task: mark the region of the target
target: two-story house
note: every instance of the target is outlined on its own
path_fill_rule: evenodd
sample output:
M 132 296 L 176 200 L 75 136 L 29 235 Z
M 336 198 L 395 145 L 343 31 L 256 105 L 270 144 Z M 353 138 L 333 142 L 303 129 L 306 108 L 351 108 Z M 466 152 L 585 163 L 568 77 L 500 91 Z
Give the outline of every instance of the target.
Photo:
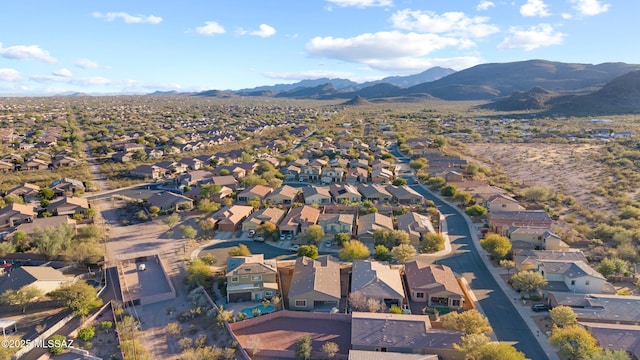
M 264 254 L 256 254 L 254 255 L 229 257 L 227 264 L 226 272 L 227 286 L 227 302 L 250 301 L 259 301 L 263 299 L 271 299 L 278 292 L 276 259 L 264 259 Z
M 339 183 L 343 182 L 345 172 L 343 168 L 337 167 L 331 167 L 333 168 L 328 168 L 323 170 L 322 172 L 321 181 L 323 184 L 328 184 Z
M 355 215 L 351 214 L 320 214 L 318 219 L 318 223 L 324 230 L 325 234 L 330 235 L 334 235 L 338 233 L 345 233 L 352 234 L 355 228 L 354 224 L 355 220 Z

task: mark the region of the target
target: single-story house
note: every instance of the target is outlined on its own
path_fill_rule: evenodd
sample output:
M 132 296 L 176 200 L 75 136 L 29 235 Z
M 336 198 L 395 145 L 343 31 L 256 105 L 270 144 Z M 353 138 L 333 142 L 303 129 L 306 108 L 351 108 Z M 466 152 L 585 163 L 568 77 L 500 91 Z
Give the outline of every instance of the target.
M 315 204 L 323 205 L 327 205 L 331 204 L 331 195 L 327 187 L 309 186 L 303 188 L 304 203 L 308 205 Z
M 22 266 L 12 271 L 10 275 L 10 281 L 5 281 L 0 288 L 0 294 L 10 289 L 17 290 L 26 285 L 33 285 L 45 294 L 46 294 L 57 289 L 63 285 L 70 283 L 73 279 L 73 277 L 68 277 L 58 270 L 48 266 Z
M 173 210 L 175 211 L 183 209 L 189 209 L 193 208 L 193 201 L 191 198 L 178 194 L 168 191 L 163 192 L 154 194 L 147 199 L 147 203 L 151 206 L 155 206 L 164 211 Z
M 400 204 L 416 204 L 421 203 L 424 199 L 424 197 L 413 189 L 406 185 L 398 186 L 389 185 L 385 188 L 392 196 L 392 200 Z
M 394 230 L 393 221 L 390 217 L 383 215 L 379 213 L 371 213 L 361 216 L 360 215 L 357 231 L 357 238 L 361 241 L 367 243 L 373 243 L 373 235 L 376 230 L 381 229 Z
M 288 185 L 283 185 L 267 195 L 265 198 L 265 203 L 273 205 L 278 205 L 291 206 L 295 201 L 298 194 L 298 189 Z
M 403 285 L 399 270 L 391 268 L 386 262 L 382 262 L 365 260 L 357 260 L 353 262 L 351 285 L 351 293 L 359 293 L 369 298 L 373 298 L 385 303 L 389 309 L 393 304 L 402 307 L 405 301 L 405 294 Z
M 415 246 L 418 246 L 423 235 L 430 233 L 436 233 L 430 218 L 427 216 L 413 212 L 400 215 L 396 217 L 398 230 L 406 231 L 409 235 L 410 243 Z
M 242 222 L 246 219 L 253 213 L 254 209 L 252 206 L 238 205 L 233 205 L 231 206 L 226 206 L 222 208 L 212 215 L 211 217 L 216 223 L 216 228 L 221 231 L 234 231 L 239 229 L 242 224 Z
M 33 206 L 24 204 L 13 203 L 0 209 L 0 229 L 10 229 L 15 227 L 23 223 L 32 222 L 36 216 L 36 213 Z
M 251 199 L 257 198 L 262 201 L 267 195 L 274 190 L 270 187 L 262 185 L 255 185 L 247 188 L 243 191 L 238 194 L 236 199 L 237 203 L 242 204 L 247 204 Z
M 340 267 L 338 262 L 334 258 L 329 255 L 323 255 L 314 260 L 305 256 L 297 258 L 288 295 L 289 304 L 288 309 L 293 310 L 330 312 L 333 309 L 339 307 L 341 297 L 340 274 Z
M 255 230 L 261 225 L 268 222 L 274 224 L 274 225 L 278 224 L 284 215 L 285 211 L 281 209 L 275 208 L 265 208 L 256 211 L 251 214 L 242 224 L 242 230 L 244 231 Z
M 291 234 L 294 236 L 304 232 L 309 226 L 317 223 L 321 211 L 310 206 L 305 205 L 298 207 L 292 208 L 278 226 L 281 233 L 287 234 Z
M 47 207 L 47 211 L 52 214 L 57 215 L 67 215 L 82 214 L 86 214 L 90 207 L 90 206 L 86 198 L 72 197 L 64 197 L 57 200 L 51 202 Z
M 351 214 L 336 214 L 324 213 L 319 215 L 318 223 L 323 229 L 326 235 L 334 235 L 338 233 L 345 233 L 352 234 L 355 227 L 355 215 Z

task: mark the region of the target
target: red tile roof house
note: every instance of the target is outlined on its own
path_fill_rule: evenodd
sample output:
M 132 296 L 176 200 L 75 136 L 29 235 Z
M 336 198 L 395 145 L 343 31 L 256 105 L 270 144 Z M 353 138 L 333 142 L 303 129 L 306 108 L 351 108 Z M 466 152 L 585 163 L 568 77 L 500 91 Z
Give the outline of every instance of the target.
M 413 260 L 405 263 L 405 274 L 408 286 L 408 291 L 413 301 L 423 303 L 432 307 L 446 307 L 452 309 L 461 309 L 465 300 L 464 293 L 453 272 L 448 266 L 437 264 L 430 264 Z
M 281 233 L 287 234 L 291 234 L 294 236 L 304 232 L 309 226 L 317 223 L 321 211 L 310 206 L 305 205 L 300 207 L 292 208 L 278 226 Z
M 253 213 L 254 209 L 252 206 L 236 205 L 231 206 L 226 206 L 222 208 L 210 217 L 216 222 L 216 226 L 217 230 L 222 231 L 234 231 L 238 230 L 241 226 L 244 220 L 246 219 Z
M 518 211 L 496 212 L 490 213 L 488 216 L 488 223 L 489 221 L 491 231 L 499 234 L 503 234 L 503 232 L 507 227 L 514 226 L 543 227 L 550 227 L 553 221 L 544 210 L 538 210 L 528 211 Z

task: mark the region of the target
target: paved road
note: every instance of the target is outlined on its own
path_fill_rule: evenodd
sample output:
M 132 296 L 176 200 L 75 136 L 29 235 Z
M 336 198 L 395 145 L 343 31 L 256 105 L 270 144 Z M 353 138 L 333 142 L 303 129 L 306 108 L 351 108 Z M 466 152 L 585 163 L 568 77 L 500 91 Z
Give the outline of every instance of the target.
M 514 306 L 513 300 L 504 293 L 484 263 L 472 241 L 471 231 L 465 218 L 446 202 L 437 197 L 421 185 L 414 185 L 410 187 L 426 198 L 434 202 L 447 221 L 448 233 L 452 243 L 452 253 L 448 256 L 439 260 L 438 263 L 451 267 L 453 271 L 463 276 L 470 285 L 493 329 L 495 334 L 500 341 L 513 341 L 518 343 L 514 346 L 531 359 L 547 359 L 548 355 L 540 345 L 535 336 Z M 396 146 L 391 151 L 399 159 L 398 163 L 406 167 L 408 160 L 402 159 Z M 411 184 L 416 177 L 410 176 L 406 179 Z

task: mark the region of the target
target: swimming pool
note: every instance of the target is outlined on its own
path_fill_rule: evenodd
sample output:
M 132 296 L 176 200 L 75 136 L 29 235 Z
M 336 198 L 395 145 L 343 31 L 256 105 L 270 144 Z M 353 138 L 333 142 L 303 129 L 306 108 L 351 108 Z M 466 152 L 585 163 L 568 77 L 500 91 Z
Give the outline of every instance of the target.
M 270 304 L 265 308 L 264 305 L 258 305 L 254 307 L 241 310 L 241 312 L 245 314 L 247 318 L 249 318 L 253 317 L 253 310 L 256 309 L 260 310 L 261 314 L 271 313 L 271 312 L 275 311 L 275 309 L 274 305 Z

